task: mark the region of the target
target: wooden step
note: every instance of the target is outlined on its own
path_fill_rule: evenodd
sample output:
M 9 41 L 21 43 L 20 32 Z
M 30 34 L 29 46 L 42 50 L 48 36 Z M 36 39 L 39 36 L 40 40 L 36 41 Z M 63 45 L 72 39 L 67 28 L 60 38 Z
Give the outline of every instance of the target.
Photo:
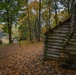
M 76 36 L 72 36 L 72 39 L 76 39 Z
M 76 38 L 76 33 L 74 33 L 73 36 L 74 37 Z
M 72 46 L 69 45 L 69 46 L 65 48 L 65 50 L 72 51 L 76 51 L 76 47 Z
M 56 46 L 47 46 L 47 48 L 56 49 L 62 49 L 64 47 Z
M 70 51 L 70 55 L 75 56 L 76 56 L 76 51 Z M 75 57 L 75 59 L 76 59 L 76 58 Z
M 55 40 L 50 39 L 46 42 L 50 43 L 51 42 L 58 43 L 56 42 L 61 43 L 62 43 L 62 40 L 57 40 L 53 39 Z
M 76 45 L 76 42 L 71 42 L 70 40 L 69 44 L 72 45 Z
M 60 54 L 60 52 L 48 51 L 47 50 L 47 54 L 51 54 L 58 55 Z
M 48 34 L 48 36 L 56 36 L 63 37 L 67 35 L 68 34 L 59 34 L 56 33 L 52 34 Z
M 49 56 L 53 58 L 56 57 L 54 58 L 59 58 L 59 55 L 49 54 L 46 55 Z
M 61 43 L 56 42 L 58 43 L 53 42 L 55 43 L 47 43 L 47 45 L 50 45 L 61 46 Z
M 47 51 L 55 51 L 60 52 L 60 50 L 59 49 L 47 48 Z
M 50 37 L 49 36 L 48 41 L 49 43 L 53 42 L 51 43 L 55 42 L 53 43 L 57 42 L 55 43 L 59 42 L 57 43 L 62 42 L 65 40 L 67 40 L 67 38 L 63 37 L 62 38 L 60 37 L 61 38 L 56 37 L 58 38 L 54 37 L 56 38 Z M 73 41 L 73 40 L 72 39 L 72 41 Z
M 47 56 L 47 59 L 54 60 L 59 60 L 59 57 L 57 57 Z
M 65 27 L 60 28 L 62 27 L 58 28 L 57 30 L 69 30 L 71 28 Z
M 62 36 L 62 38 L 58 36 L 49 36 L 48 39 L 56 39 L 63 40 L 64 38 Z
M 61 44 L 49 43 L 51 44 L 47 44 L 47 46 L 57 46 L 62 47 L 62 45 Z
M 76 43 L 76 39 L 71 39 L 70 42 L 71 42 L 74 43 L 72 42 Z
M 59 31 L 54 31 L 55 33 L 59 33 L 66 34 L 70 32 L 68 31 L 61 31 L 57 30 Z
M 70 25 L 70 22 L 66 22 L 68 23 L 64 23 L 64 25 L 60 25 L 61 28 L 65 28 L 63 27 L 67 28 L 68 27 L 69 29 Z
M 49 48 L 51 47 L 52 48 L 56 47 L 54 48 L 62 48 L 62 45 L 47 45 L 48 49 Z
M 76 39 L 73 39 L 72 37 L 71 41 L 76 41 Z

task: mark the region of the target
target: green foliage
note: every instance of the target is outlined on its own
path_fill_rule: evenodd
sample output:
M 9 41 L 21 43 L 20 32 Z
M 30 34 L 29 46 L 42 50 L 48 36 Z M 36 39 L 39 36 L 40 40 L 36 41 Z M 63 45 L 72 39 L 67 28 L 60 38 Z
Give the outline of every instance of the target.
M 3 29 L 2 27 L 3 32 L 8 34 L 8 29 L 7 25 L 4 25 Z
M 19 26 L 19 29 L 20 33 L 19 31 L 20 35 L 20 38 L 23 39 L 27 39 L 28 37 L 27 25 L 23 25 L 23 24 Z
M 64 12 L 59 12 L 61 13 L 58 12 L 59 6 L 58 4 L 59 0 L 42 0 L 41 5 L 41 9 L 40 9 L 41 11 L 40 16 L 41 14 L 40 18 L 40 22 L 39 20 L 39 2 L 40 0 L 39 1 L 35 0 L 30 3 L 29 0 L 1 0 L 0 3 L 0 21 L 5 22 L 6 24 L 3 29 L 5 31 L 3 32 L 9 33 L 8 31 L 8 27 L 6 26 L 10 25 L 9 28 L 10 26 L 12 30 L 12 25 L 15 24 L 21 25 L 19 26 L 19 30 L 21 33 L 22 38 L 28 38 L 30 36 L 29 29 L 29 24 L 30 26 L 30 31 L 32 35 L 33 38 L 36 36 L 34 35 L 38 36 L 38 33 L 39 29 L 38 28 L 40 23 L 41 23 L 41 25 L 40 30 L 41 30 L 40 34 L 43 35 L 43 33 L 47 30 L 49 29 L 47 28 L 54 28 L 59 22 L 60 21 L 60 17 L 63 17 L 63 19 L 66 15 L 66 13 L 63 13 L 67 10 L 64 10 Z M 29 19 L 29 23 L 28 21 Z

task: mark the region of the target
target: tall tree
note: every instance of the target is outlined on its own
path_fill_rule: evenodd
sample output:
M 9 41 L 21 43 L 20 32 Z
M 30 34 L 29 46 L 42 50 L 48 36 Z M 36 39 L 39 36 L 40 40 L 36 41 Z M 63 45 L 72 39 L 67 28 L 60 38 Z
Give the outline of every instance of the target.
M 50 27 L 50 22 L 51 10 L 51 2 L 53 1 L 49 0 L 48 3 L 49 1 L 48 5 L 49 3 L 49 29 Z
M 29 32 L 29 36 L 31 43 L 33 43 L 32 38 L 32 36 L 30 24 L 30 18 L 29 20 L 30 16 L 29 12 L 30 14 L 29 8 L 27 8 L 28 16 L 28 24 Z
M 38 16 L 39 6 L 39 2 L 36 0 L 34 1 L 30 4 L 31 8 L 31 12 L 33 8 L 34 12 L 33 13 L 35 18 L 34 25 L 35 23 L 34 28 L 34 32 L 36 40 L 38 37 Z
M 9 41 L 9 43 L 12 43 L 12 38 L 11 33 L 12 35 L 11 31 L 12 33 L 12 26 L 14 23 L 15 25 L 18 19 L 20 14 L 18 13 L 21 12 L 22 6 L 24 6 L 24 5 L 26 1 L 27 0 L 1 0 L 0 3 L 0 18 L 1 18 L 3 22 L 5 22 L 8 27 Z
M 41 29 L 41 0 L 39 0 L 39 20 L 38 31 L 38 41 L 40 41 L 40 37 Z
M 57 26 L 58 22 L 57 10 L 58 9 L 57 2 L 58 1 L 54 0 L 54 3 L 55 7 L 54 5 L 55 13 L 55 22 Z
M 48 22 L 49 18 L 48 9 L 44 10 L 44 12 L 42 14 L 42 18 L 45 24 L 46 31 L 48 31 L 49 27 Z

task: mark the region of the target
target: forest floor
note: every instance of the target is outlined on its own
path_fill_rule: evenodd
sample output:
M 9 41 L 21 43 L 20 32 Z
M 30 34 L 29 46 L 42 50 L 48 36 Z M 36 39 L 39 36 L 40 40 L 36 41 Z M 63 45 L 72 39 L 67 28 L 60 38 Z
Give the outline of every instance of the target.
M 39 43 L 36 43 L 24 45 L 20 47 L 19 44 L 12 44 L 8 45 L 0 46 L 0 75 L 76 75 L 76 70 L 68 70 L 60 68 L 59 63 L 56 61 L 52 60 L 44 62 L 44 64 L 42 63 L 43 61 L 43 43 L 41 42 L 37 42 Z

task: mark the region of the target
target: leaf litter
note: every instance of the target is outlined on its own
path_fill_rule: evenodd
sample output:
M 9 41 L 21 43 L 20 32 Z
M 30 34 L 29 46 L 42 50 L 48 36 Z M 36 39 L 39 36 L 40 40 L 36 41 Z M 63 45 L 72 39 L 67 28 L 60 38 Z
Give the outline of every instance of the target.
M 7 45 L 0 47 L 0 75 L 76 75 L 76 70 L 71 70 L 63 69 L 59 66 L 59 62 L 54 60 L 48 60 L 44 62 L 43 61 L 43 43 L 41 42 L 39 43 L 34 43 L 32 44 L 19 47 L 19 45 L 17 44 L 13 44 Z

